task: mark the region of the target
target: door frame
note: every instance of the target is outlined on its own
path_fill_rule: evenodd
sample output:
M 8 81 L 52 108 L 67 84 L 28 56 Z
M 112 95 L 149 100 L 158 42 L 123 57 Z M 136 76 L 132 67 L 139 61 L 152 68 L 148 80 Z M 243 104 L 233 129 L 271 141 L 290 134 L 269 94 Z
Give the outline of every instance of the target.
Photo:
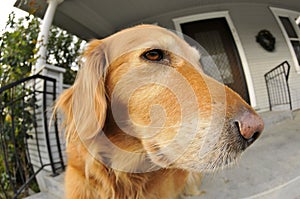
M 238 34 L 229 14 L 229 11 L 217 11 L 219 12 L 214 12 L 204 13 L 186 16 L 177 18 L 173 18 L 172 20 L 174 24 L 176 31 L 182 33 L 181 24 L 203 20 L 207 19 L 220 18 L 225 18 L 231 31 L 233 37 L 239 54 L 243 69 L 248 90 L 249 97 L 251 106 L 255 108 L 257 106 L 256 99 L 253 82 L 250 71 L 243 47 L 239 38 Z

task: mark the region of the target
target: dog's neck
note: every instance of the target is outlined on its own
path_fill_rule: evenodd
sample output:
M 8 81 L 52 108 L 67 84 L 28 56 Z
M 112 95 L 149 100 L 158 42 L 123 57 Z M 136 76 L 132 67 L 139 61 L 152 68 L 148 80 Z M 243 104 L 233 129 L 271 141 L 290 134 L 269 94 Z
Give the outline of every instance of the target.
M 130 166 L 132 160 L 121 157 L 111 157 L 115 160 L 107 160 L 108 157 L 98 157 L 102 154 L 96 151 L 102 146 L 96 139 L 93 143 L 96 149 L 89 148 L 88 143 L 81 144 L 71 143 L 68 147 L 69 155 L 69 159 L 73 159 L 68 166 L 80 171 L 81 175 L 84 176 L 86 183 L 85 189 L 89 190 L 88 193 L 93 193 L 94 197 L 87 197 L 91 198 L 156 198 L 159 196 L 162 198 L 176 198 L 183 189 L 188 173 L 189 172 L 178 169 L 161 169 L 136 173 L 127 172 L 118 170 L 115 162 L 121 159 L 120 166 L 123 164 L 127 164 Z M 105 135 L 111 142 L 115 144 L 121 149 L 131 150 L 131 152 L 139 152 L 143 153 L 143 147 L 140 141 L 136 138 L 127 134 L 120 130 L 116 124 L 108 114 L 108 118 L 103 129 Z M 78 153 L 74 153 L 74 150 L 78 150 Z M 84 156 L 82 155 L 82 151 L 85 151 Z M 83 171 L 82 168 L 86 168 Z
M 81 194 L 87 194 L 82 197 L 85 198 L 114 198 L 118 199 L 129 198 L 156 198 L 160 195 L 160 198 L 175 198 L 182 192 L 189 172 L 178 169 L 160 169 L 155 171 L 144 173 L 132 173 L 120 171 L 108 167 L 94 158 L 92 154 L 88 152 L 84 146 L 73 143 L 68 146 L 68 152 L 70 162 L 68 172 L 71 172 L 76 169 L 78 176 L 74 176 L 73 183 L 85 181 L 87 183 L 81 183 L 78 186 L 78 191 L 82 189 Z M 78 154 L 73 152 L 78 150 Z M 69 153 L 71 149 L 73 153 Z M 72 180 L 68 181 L 72 183 Z
M 187 172 L 182 170 L 174 169 L 162 169 L 146 173 L 129 173 L 117 171 L 113 169 L 106 168 L 105 167 L 106 171 L 102 177 L 94 182 L 98 184 L 102 182 L 102 186 L 103 190 L 97 190 L 99 197 L 103 193 L 105 193 L 105 197 L 110 198 L 148 198 L 158 198 L 158 196 L 161 198 L 177 198 L 179 194 L 183 191 L 185 183 L 187 179 Z

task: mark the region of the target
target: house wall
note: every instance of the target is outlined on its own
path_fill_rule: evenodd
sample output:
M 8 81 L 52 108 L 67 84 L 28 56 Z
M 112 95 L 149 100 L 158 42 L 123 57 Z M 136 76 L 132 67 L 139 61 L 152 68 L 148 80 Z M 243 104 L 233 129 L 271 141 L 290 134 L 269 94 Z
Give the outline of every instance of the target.
M 241 3 L 237 4 L 222 4 L 211 6 L 201 6 L 190 9 L 181 10 L 142 20 L 143 23 L 157 23 L 161 26 L 172 29 L 175 29 L 172 19 L 196 14 L 223 11 L 229 11 L 229 14 L 242 44 L 246 57 L 251 75 L 257 104 L 256 104 L 255 108 L 262 111 L 267 110 L 269 106 L 264 74 L 284 61 L 288 61 L 290 63 L 291 67 L 289 83 L 292 97 L 293 109 L 297 109 L 300 108 L 300 74 L 297 74 L 294 63 L 287 44 L 279 25 L 270 9 L 270 5 L 262 4 Z M 255 37 L 260 30 L 265 29 L 270 31 L 276 39 L 276 48 L 274 52 L 269 52 L 263 49 L 256 41 Z M 285 8 L 289 10 L 293 8 Z

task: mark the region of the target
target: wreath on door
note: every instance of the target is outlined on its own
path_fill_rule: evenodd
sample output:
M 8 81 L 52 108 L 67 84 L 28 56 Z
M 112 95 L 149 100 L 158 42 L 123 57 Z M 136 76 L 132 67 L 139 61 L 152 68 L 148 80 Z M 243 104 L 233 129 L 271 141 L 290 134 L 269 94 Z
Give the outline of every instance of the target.
M 270 52 L 273 52 L 275 48 L 275 43 L 276 39 L 275 38 L 270 32 L 271 31 L 265 30 L 261 30 L 256 37 L 256 42 L 257 42 L 266 50 Z

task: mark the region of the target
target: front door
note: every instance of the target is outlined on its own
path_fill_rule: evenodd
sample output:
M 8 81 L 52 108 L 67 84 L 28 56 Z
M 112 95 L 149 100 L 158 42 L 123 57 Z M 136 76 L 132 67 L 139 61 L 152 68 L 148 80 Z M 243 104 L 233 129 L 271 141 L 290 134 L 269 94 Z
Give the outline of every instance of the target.
M 247 86 L 242 65 L 236 45 L 230 29 L 225 17 L 209 19 L 185 23 L 181 24 L 182 32 L 197 41 L 209 54 L 212 58 L 218 68 L 220 74 L 222 79 L 223 83 L 238 93 L 246 102 L 250 103 Z

